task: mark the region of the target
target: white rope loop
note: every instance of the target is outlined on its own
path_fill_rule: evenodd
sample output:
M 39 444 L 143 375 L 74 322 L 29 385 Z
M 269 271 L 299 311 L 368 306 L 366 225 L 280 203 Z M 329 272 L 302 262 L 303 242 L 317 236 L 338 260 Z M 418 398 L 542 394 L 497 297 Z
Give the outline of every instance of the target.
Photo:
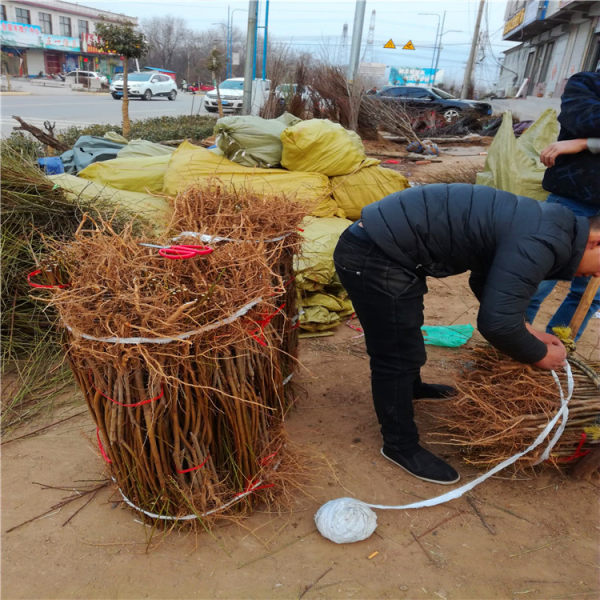
M 548 458 L 552 449 L 562 434 L 567 423 L 568 415 L 568 404 L 573 393 L 574 383 L 571 369 L 569 363 L 565 361 L 564 367 L 567 378 L 567 396 L 565 397 L 557 374 L 552 370 L 552 375 L 558 387 L 561 401 L 561 406 L 556 414 L 532 443 L 523 451 L 518 453 L 498 464 L 487 472 L 468 483 L 446 493 L 426 500 L 404 505 L 386 505 L 366 503 L 352 498 L 341 498 L 329 501 L 318 510 L 315 516 L 315 523 L 320 533 L 325 537 L 336 543 L 344 543 L 360 541 L 370 536 L 375 529 L 376 516 L 371 509 L 394 510 L 414 509 L 435 506 L 458 498 L 481 483 L 512 464 L 539 446 L 550 433 L 561 417 L 561 424 L 536 464 Z
M 107 337 L 99 338 L 78 331 L 67 324 L 63 323 L 69 332 L 75 335 L 88 340 L 117 344 L 165 344 L 184 340 L 190 337 L 216 329 L 220 327 L 231 323 L 244 315 L 252 308 L 263 301 L 261 296 L 243 306 L 230 316 L 226 318 L 198 329 L 180 334 L 171 337 L 159 338 L 133 337 L 126 338 L 114 337 Z

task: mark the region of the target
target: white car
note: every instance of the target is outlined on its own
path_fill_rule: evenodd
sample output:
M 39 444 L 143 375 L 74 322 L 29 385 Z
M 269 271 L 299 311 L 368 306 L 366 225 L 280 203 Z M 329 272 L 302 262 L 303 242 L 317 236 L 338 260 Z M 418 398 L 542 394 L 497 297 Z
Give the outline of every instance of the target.
M 223 112 L 230 113 L 241 112 L 243 104 L 244 77 L 226 79 L 218 85 Z M 252 89 L 252 113 L 256 114 L 266 99 L 270 86 L 270 80 L 266 80 L 254 79 Z M 204 98 L 204 108 L 209 112 L 216 113 L 218 109 L 217 90 L 215 89 L 207 92 Z
M 136 97 L 145 100 L 149 100 L 154 96 L 161 96 L 166 97 L 171 101 L 175 101 L 177 94 L 177 83 L 169 76 L 153 71 L 128 73 L 128 96 L 132 98 Z M 118 99 L 122 98 L 123 94 L 123 78 L 111 82 L 110 89 L 113 98 Z
M 66 74 L 65 79 L 66 82 L 71 84 L 76 83 L 82 84 L 89 87 L 92 81 L 97 81 L 100 85 L 109 83 L 107 77 L 97 72 L 91 71 L 76 70 L 70 72 Z

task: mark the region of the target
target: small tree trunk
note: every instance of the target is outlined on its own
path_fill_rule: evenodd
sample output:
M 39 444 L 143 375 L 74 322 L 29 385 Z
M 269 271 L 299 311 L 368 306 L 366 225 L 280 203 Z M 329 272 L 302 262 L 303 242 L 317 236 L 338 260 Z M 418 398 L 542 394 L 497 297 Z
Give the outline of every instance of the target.
M 128 139 L 129 138 L 131 126 L 128 111 L 129 106 L 128 89 L 128 62 L 127 57 L 124 57 L 123 66 L 123 87 L 122 110 L 123 132 L 123 136 Z
M 219 86 L 216 76 L 216 72 L 212 70 L 212 74 L 213 86 L 215 87 L 217 95 L 218 111 L 219 117 L 223 119 L 223 110 Z

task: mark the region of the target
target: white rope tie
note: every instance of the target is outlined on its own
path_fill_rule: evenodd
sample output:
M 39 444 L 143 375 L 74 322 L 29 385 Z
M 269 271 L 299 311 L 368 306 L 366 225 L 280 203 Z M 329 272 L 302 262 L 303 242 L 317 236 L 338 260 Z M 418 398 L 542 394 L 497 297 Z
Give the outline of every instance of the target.
M 114 337 L 107 337 L 99 338 L 78 331 L 64 322 L 64 326 L 73 334 L 88 340 L 117 344 L 165 344 L 177 341 L 181 341 L 193 336 L 210 331 L 231 323 L 247 313 L 252 308 L 262 301 L 262 297 L 258 297 L 247 304 L 243 306 L 230 316 L 214 323 L 207 325 L 195 330 L 176 335 L 171 337 L 159 338 L 133 337 L 126 338 Z
M 320 507 L 314 517 L 317 528 L 324 537 L 336 543 L 346 543 L 360 541 L 366 539 L 375 531 L 377 518 L 372 508 L 387 510 L 404 510 L 435 506 L 458 498 L 495 474 L 509 466 L 541 444 L 550 433 L 558 421 L 562 418 L 561 424 L 536 464 L 548 458 L 552 449 L 564 431 L 568 417 L 568 403 L 572 396 L 574 385 L 570 364 L 566 360 L 564 366 L 567 379 L 567 394 L 566 399 L 556 372 L 551 371 L 559 390 L 561 406 L 556 414 L 529 447 L 500 463 L 487 472 L 468 483 L 439 496 L 405 505 L 390 505 L 370 504 L 348 497 L 331 500 Z

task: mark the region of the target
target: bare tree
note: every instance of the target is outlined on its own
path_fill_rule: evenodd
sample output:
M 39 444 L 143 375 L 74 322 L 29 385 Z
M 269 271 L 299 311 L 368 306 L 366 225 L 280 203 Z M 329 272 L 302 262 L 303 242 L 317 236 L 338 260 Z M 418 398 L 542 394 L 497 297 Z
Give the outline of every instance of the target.
M 175 65 L 175 59 L 184 47 L 186 38 L 191 35 L 191 32 L 186 26 L 184 19 L 168 15 L 163 17 L 155 17 L 142 20 L 142 28 L 150 44 L 146 59 L 157 66 L 164 68 L 172 69 Z

